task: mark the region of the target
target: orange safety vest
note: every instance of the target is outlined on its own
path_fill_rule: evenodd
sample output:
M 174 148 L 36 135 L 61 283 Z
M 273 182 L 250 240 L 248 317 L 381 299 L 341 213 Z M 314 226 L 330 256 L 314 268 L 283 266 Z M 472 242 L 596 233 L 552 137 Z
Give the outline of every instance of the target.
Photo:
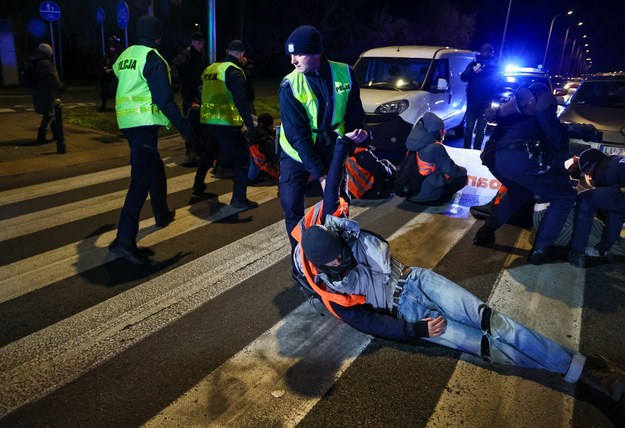
M 269 163 L 265 155 L 261 152 L 258 144 L 253 144 L 249 146 L 249 150 L 252 160 L 257 167 L 275 179 L 278 179 L 279 173 L 277 168 L 274 164 Z
M 325 284 L 317 284 L 314 279 L 318 272 L 317 268 L 306 258 L 301 245 L 300 249 L 304 274 L 308 283 L 311 287 L 320 297 L 325 306 L 335 317 L 340 318 L 333 309 L 331 305 L 332 302 L 344 307 L 347 307 L 364 304 L 367 296 L 354 294 L 343 295 L 328 291 Z M 309 227 L 314 225 L 323 223 L 321 217 L 323 210 L 323 200 L 313 206 L 298 223 L 292 231 L 291 234 L 296 241 L 301 243 L 301 238 L 304 231 Z M 349 205 L 343 198 L 339 198 L 339 207 L 332 215 L 338 217 L 347 217 Z
M 366 150 L 366 148 L 360 147 L 355 149 L 354 155 L 348 158 L 345 164 L 348 178 L 348 191 L 358 199 L 362 198 L 366 192 L 372 188 L 375 180 L 373 173 L 362 167 L 357 161 L 355 155 Z
M 434 163 L 427 162 L 420 159 L 420 158 L 417 151 L 416 154 L 416 158 L 418 166 L 419 173 L 424 177 L 434 173 L 438 166 Z M 450 178 L 448 174 L 444 174 L 446 179 Z M 441 144 L 442 146 L 442 142 L 436 142 L 433 144 Z

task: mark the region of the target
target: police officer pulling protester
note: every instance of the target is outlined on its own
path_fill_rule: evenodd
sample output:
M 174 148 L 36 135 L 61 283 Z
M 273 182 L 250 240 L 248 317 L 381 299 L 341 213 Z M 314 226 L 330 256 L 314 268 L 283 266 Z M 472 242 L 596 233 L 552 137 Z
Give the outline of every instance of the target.
M 467 83 L 467 106 L 465 120 L 464 143 L 464 147 L 468 149 L 472 148 L 481 150 L 487 123 L 484 117 L 484 113 L 491 105 L 496 89 L 503 79 L 500 67 L 493 61 L 494 53 L 494 47 L 487 43 L 481 47 L 480 52 L 475 61 L 470 62 L 460 76 L 461 80 Z M 475 140 L 472 139 L 475 132 Z
M 200 110 L 200 122 L 205 125 L 208 133 L 219 144 L 221 152 L 231 157 L 233 161 L 233 194 L 230 204 L 234 208 L 244 210 L 256 208 L 258 203 L 247 199 L 247 178 L 250 161 L 248 149 L 248 138 L 252 138 L 254 127 L 250 103 L 247 97 L 246 81 L 244 73 L 241 67 L 241 61 L 244 56 L 246 48 L 243 42 L 239 40 L 232 40 L 227 45 L 225 58 L 213 63 L 206 68 L 202 75 L 202 102 Z M 200 160 L 193 185 L 193 195 L 203 195 L 206 188 L 204 181 L 209 170 L 218 154 L 211 150 L 205 150 Z M 247 137 L 243 132 L 243 124 L 247 129 Z
M 457 165 L 450 157 L 442 143 L 446 133 L 443 120 L 431 112 L 426 112 L 412 129 L 406 141 L 407 155 L 417 163 L 419 175 L 423 176 L 420 191 L 416 194 L 412 195 L 406 199 L 415 203 L 429 204 L 440 204 L 448 202 L 456 192 L 462 189 L 467 183 L 467 169 Z
M 574 383 L 581 381 L 609 396 L 615 401 L 621 400 L 625 391 L 625 371 L 601 357 L 585 357 L 518 323 L 497 311 L 457 284 L 429 269 L 413 267 L 403 276 L 404 266 L 390 256 L 389 243 L 374 233 L 362 230 L 354 220 L 327 215 L 323 226 L 318 224 L 307 226 L 301 236 L 301 240 L 292 255 L 296 278 L 321 300 L 329 312 L 359 331 L 375 336 L 395 340 L 414 341 L 420 339 L 478 356 L 490 363 L 545 370 L 561 375 L 566 382 Z
M 52 129 L 52 138 L 58 142 L 62 135 L 62 117 L 60 113 L 61 104 L 60 95 L 64 87 L 59 78 L 57 70 L 52 61 L 53 53 L 52 47 L 46 43 L 42 43 L 34 51 L 30 59 L 33 68 L 34 76 L 31 91 L 33 102 L 35 112 L 42 115 L 42 117 L 38 131 L 36 143 L 41 144 L 47 143 L 47 133 L 48 129 Z
M 556 114 L 556 100 L 544 84 L 533 84 L 528 88 L 522 87 L 517 90 L 514 98 L 495 111 L 489 112 L 498 123 L 481 156 L 483 164 L 488 167 L 495 177 L 507 188 L 507 192 L 499 204 L 492 206 L 492 213 L 478 231 L 473 242 L 477 245 L 488 245 L 494 242 L 496 230 L 508 221 L 513 214 L 528 201 L 535 197 L 544 202 L 549 202 L 549 206 L 537 230 L 535 240 L 527 262 L 538 265 L 548 261 L 550 247 L 557 237 L 575 201 L 576 192 L 564 167 L 564 161 L 572 156 L 568 151 L 568 137 L 565 129 L 560 124 Z
M 169 208 L 167 202 L 167 189 L 165 169 L 157 148 L 159 130 L 162 125 L 169 128 L 172 122 L 182 135 L 185 141 L 196 139 L 191 127 L 181 114 L 173 98 L 168 64 L 156 50 L 161 41 L 162 29 L 160 21 L 155 16 L 143 16 L 136 22 L 137 43 L 127 48 L 120 56 L 113 66 L 114 71 L 119 81 L 116 98 L 116 114 L 118 125 L 129 142 L 131 171 L 130 184 L 120 216 L 117 236 L 108 249 L 135 264 L 145 264 L 149 262 L 146 251 L 139 250 L 136 245 L 140 213 L 149 192 L 157 227 L 165 227 L 174 220 L 175 211 Z
M 284 78 L 279 89 L 279 98 L 281 117 L 281 129 L 279 140 L 281 149 L 279 189 L 281 205 L 284 212 L 286 228 L 293 249 L 297 242 L 290 236 L 290 232 L 304 215 L 306 190 L 310 179 L 320 182 L 321 188 L 325 189 L 326 174 L 333 157 L 333 149 L 338 137 L 355 130 L 354 139 L 357 144 L 364 142 L 368 136 L 364 128 L 365 115 L 360 98 L 360 93 L 353 70 L 346 64 L 330 61 L 325 57 L 321 35 L 317 29 L 306 24 L 294 30 L 287 39 L 285 46 L 286 54 L 290 56 L 294 70 Z M 344 184 L 340 190 L 345 198 L 349 198 Z M 324 200 L 328 196 L 335 199 L 335 195 L 327 195 L 324 190 Z
M 594 248 L 598 256 L 605 256 L 619 237 L 625 221 L 625 157 L 614 155 L 609 156 L 597 149 L 591 148 L 584 151 L 579 155 L 578 162 L 579 168 L 592 188 L 582 191 L 578 194 L 575 209 L 573 233 L 568 261 L 574 266 L 582 268 L 586 266 L 586 248 L 593 224 L 596 211 L 601 209 L 607 217 L 600 241 Z

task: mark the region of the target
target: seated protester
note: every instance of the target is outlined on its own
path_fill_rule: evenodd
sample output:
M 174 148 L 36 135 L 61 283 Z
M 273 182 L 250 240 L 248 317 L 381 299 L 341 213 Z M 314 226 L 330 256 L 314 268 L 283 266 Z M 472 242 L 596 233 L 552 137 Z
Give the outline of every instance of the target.
M 420 191 L 416 194 L 406 199 L 412 202 L 430 204 L 440 204 L 448 202 L 454 194 L 465 186 L 468 178 L 466 168 L 456 165 L 447 152 L 442 142 L 446 133 L 443 120 L 433 113 L 427 111 L 412 129 L 406 141 L 407 156 L 414 154 L 420 174 L 424 177 Z
M 379 160 L 369 148 L 365 147 L 357 147 L 353 155 L 348 158 L 345 164 L 348 180 L 348 189 L 351 196 L 357 199 L 385 199 L 393 196 L 393 182 L 395 175 L 395 167 L 387 159 Z
M 279 162 L 275 153 L 275 133 L 273 117 L 267 113 L 263 113 L 258 116 L 257 121 L 258 125 L 254 129 L 253 137 L 250 143 L 249 150 L 251 159 L 250 168 L 248 174 L 248 180 L 256 180 L 261 171 L 274 179 L 278 179 L 279 175 Z
M 575 211 L 573 233 L 570 252 L 567 258 L 570 264 L 582 268 L 586 266 L 586 248 L 597 209 L 607 213 L 606 226 L 603 230 L 600 242 L 596 244 L 594 248 L 601 256 L 605 255 L 619 238 L 625 219 L 625 157 L 613 155 L 609 156 L 593 147 L 584 151 L 579 155 L 578 164 L 582 174 L 586 177 L 587 183 L 594 187 L 578 193 L 575 205 Z
M 525 368 L 546 370 L 561 375 L 566 382 L 574 383 L 580 380 L 617 401 L 625 395 L 625 371 L 614 366 L 607 370 L 608 362 L 594 357 L 589 359 L 516 322 L 492 308 L 455 283 L 429 269 L 411 267 L 407 276 L 403 276 L 404 266 L 391 258 L 389 244 L 376 234 L 362 230 L 355 221 L 327 214 L 324 225 L 314 224 L 304 229 L 300 241 L 292 254 L 294 274 L 300 283 L 305 282 L 331 313 L 354 328 L 367 334 L 388 339 L 412 341 L 421 339 L 457 350 L 474 354 L 493 364 L 506 364 Z M 300 232 L 304 226 L 298 225 Z

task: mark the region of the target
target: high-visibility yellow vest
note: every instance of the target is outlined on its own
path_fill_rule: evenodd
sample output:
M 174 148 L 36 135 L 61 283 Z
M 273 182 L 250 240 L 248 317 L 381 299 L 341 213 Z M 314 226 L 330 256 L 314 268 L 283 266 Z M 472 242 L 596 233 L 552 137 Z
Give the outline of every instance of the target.
M 156 49 L 141 45 L 133 45 L 124 50 L 113 66 L 113 70 L 119 81 L 116 94 L 115 104 L 117 121 L 120 129 L 152 125 L 162 125 L 169 128 L 171 124 L 169 120 L 158 108 L 154 103 L 149 87 L 143 73 L 148 53 L 155 52 L 164 62 L 167 68 L 168 76 L 171 84 L 171 78 L 169 74 L 169 66 Z
M 204 124 L 220 125 L 239 126 L 243 126 L 243 120 L 236 107 L 231 93 L 227 88 L 225 80 L 226 70 L 230 67 L 235 67 L 243 72 L 242 68 L 231 62 L 216 62 L 209 65 L 204 71 L 202 75 L 202 100 L 200 110 L 200 122 Z
M 352 84 L 348 66 L 346 64 L 330 61 L 329 60 L 333 83 L 334 101 L 331 127 L 339 136 L 343 136 L 345 131 L 345 126 L 344 119 L 347 107 L 348 98 L 351 91 Z M 316 141 L 318 132 L 318 101 L 308 82 L 304 73 L 294 70 L 284 78 L 289 81 L 294 96 L 296 100 L 302 103 L 307 113 L 312 134 L 313 145 Z M 300 156 L 287 140 L 286 134 L 283 129 L 280 133 L 280 146 L 285 153 L 295 160 L 301 162 Z

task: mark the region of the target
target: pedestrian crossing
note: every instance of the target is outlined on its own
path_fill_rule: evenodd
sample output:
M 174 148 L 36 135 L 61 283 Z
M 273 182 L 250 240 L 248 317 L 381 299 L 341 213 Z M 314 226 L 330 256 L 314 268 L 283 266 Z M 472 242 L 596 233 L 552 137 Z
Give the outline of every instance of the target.
M 16 328 L 24 333 L 5 330 L 0 338 L 0 426 L 236 426 L 316 426 L 310 412 L 322 412 L 345 399 L 335 388 L 350 389 L 355 363 L 361 358 L 373 365 L 383 362 L 384 355 L 371 355 L 369 350 L 377 339 L 354 330 L 303 298 L 294 288 L 288 271 L 290 250 L 274 186 L 250 187 L 247 196 L 261 205 L 258 209 L 242 213 L 227 205 L 232 194 L 221 192 L 217 197 L 176 206 L 176 220 L 164 229 L 156 229 L 153 217 L 141 221 L 137 244 L 170 254 L 192 248 L 193 255 L 156 263 L 153 268 L 137 268 L 119 260 L 106 248 L 115 236 L 115 230 L 89 231 L 90 226 L 78 223 L 86 218 L 96 219 L 122 207 L 128 166 L 0 192 L 0 209 L 49 195 L 113 183 L 104 194 L 58 205 L 52 200 L 43 208 L 0 219 L 0 241 L 38 239 L 62 226 L 77 226 L 68 243 L 12 262 L 7 254 L 0 258 L 0 315 L 7 321 L 1 329 Z M 427 377 L 439 385 L 387 385 L 352 400 L 371 400 L 376 413 L 395 412 L 387 403 L 399 388 L 415 389 L 415 395 L 435 388 L 441 391 L 426 414 L 401 413 L 407 426 L 421 426 L 413 421 L 427 419 L 429 426 L 481 426 L 484 420 L 496 421 L 495 426 L 512 420 L 524 421 L 510 426 L 576 426 L 574 388 L 552 379 L 538 381 L 510 371 L 494 372 L 482 362 L 463 353 L 457 361 L 450 350 L 442 364 L 452 364 L 449 377 Z M 545 268 L 520 264 L 518 251 L 509 253 L 478 249 L 489 272 L 475 278 L 475 292 L 483 292 L 491 305 L 573 349 L 580 348 L 586 278 L 566 263 Z M 444 215 L 448 207 L 408 207 L 397 198 L 380 203 L 354 202 L 349 215 L 388 238 L 396 256 L 408 265 L 455 270 L 454 263 L 480 259 L 463 251 L 476 220 Z M 193 176 L 167 161 L 174 176 L 168 180 L 169 197 L 190 192 Z M 512 247 L 525 252 L 531 245 L 528 230 L 511 237 Z M 376 426 L 366 415 L 347 416 L 357 426 Z M 404 357 L 425 359 L 436 366 L 438 358 L 418 355 L 418 350 Z M 82 300 L 89 301 L 76 309 L 63 307 Z M 209 191 L 219 185 L 219 180 L 208 179 Z M 550 402 L 550 412 L 535 411 Z M 333 416 L 337 426 L 348 426 L 337 416 Z M 32 314 L 19 310 L 23 308 L 40 308 Z M 242 237 L 228 231 L 247 229 Z M 419 373 L 419 366 L 403 368 Z M 212 237 L 226 244 L 213 245 Z M 362 373 L 373 381 L 376 374 Z M 393 352 L 393 343 L 382 342 Z

